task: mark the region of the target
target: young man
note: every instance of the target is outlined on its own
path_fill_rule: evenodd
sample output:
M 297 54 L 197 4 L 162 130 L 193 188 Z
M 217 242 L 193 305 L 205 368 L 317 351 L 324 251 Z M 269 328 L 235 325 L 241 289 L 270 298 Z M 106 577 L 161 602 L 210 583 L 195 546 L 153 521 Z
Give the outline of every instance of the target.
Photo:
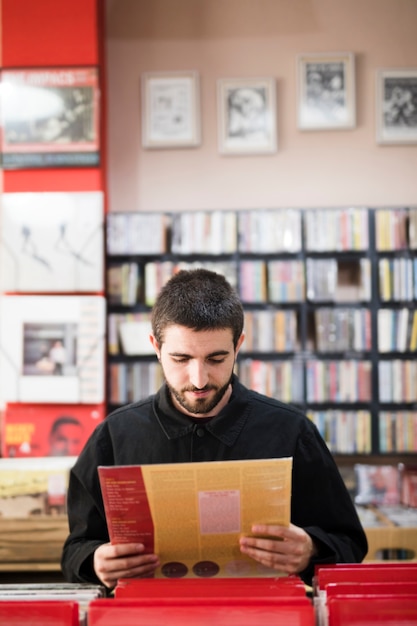
M 291 527 L 271 526 L 253 526 L 253 532 L 270 538 L 241 538 L 240 550 L 260 563 L 287 574 L 297 574 L 310 584 L 315 563 L 360 562 L 367 552 L 367 541 L 351 499 L 330 453 L 312 422 L 295 408 L 245 388 L 233 373 L 236 357 L 243 341 L 243 307 L 235 292 L 223 276 L 207 270 L 180 271 L 172 277 L 161 291 L 153 308 L 151 341 L 164 372 L 165 383 L 155 395 L 117 410 L 96 428 L 79 457 L 71 473 L 68 497 L 70 534 L 64 546 L 62 564 L 64 574 L 70 582 L 102 582 L 111 590 L 121 577 L 150 576 L 159 564 L 158 555 L 144 554 L 142 544 L 110 545 L 97 472 L 98 465 L 120 465 L 293 457 Z

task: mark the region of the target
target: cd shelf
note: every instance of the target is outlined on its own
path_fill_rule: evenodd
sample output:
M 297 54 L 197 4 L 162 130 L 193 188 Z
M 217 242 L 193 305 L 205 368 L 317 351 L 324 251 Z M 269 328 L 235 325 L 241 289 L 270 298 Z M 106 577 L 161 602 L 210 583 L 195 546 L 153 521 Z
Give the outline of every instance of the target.
M 110 408 L 155 392 L 163 378 L 146 339 L 143 324 L 149 322 L 149 312 L 161 287 L 172 274 L 182 268 L 205 267 L 224 274 L 236 289 L 244 305 L 246 339 L 239 354 L 236 369 L 242 381 L 256 390 L 300 406 L 316 423 L 334 454 L 408 454 L 417 450 L 417 374 L 415 358 L 417 350 L 417 207 L 374 208 L 350 207 L 321 209 L 284 209 L 221 211 L 187 211 L 173 214 L 157 213 L 108 214 L 107 249 L 109 396 Z M 392 437 L 385 441 L 386 413 L 407 425 L 408 438 Z M 136 352 L 123 337 L 123 327 L 127 321 L 133 322 L 132 331 L 145 339 Z M 151 228 L 156 235 L 140 249 L 132 235 L 132 223 L 142 239 Z

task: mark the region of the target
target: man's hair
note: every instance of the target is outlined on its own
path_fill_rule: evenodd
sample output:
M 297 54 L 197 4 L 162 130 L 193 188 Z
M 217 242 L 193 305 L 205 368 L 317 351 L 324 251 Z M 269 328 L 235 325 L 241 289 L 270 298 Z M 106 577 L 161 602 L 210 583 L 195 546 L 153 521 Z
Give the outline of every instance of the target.
M 196 331 L 220 329 L 232 329 L 233 341 L 235 348 L 243 330 L 244 316 L 242 304 L 236 292 L 223 275 L 204 269 L 195 269 L 193 270 L 182 270 L 172 276 L 160 291 L 152 311 L 152 330 L 157 342 L 161 345 L 164 339 L 164 330 L 171 325 L 181 325 Z
M 75 417 L 66 415 L 62 415 L 55 420 L 50 431 L 50 436 L 54 435 L 62 425 L 75 425 L 83 428 L 83 426 L 79 419 Z

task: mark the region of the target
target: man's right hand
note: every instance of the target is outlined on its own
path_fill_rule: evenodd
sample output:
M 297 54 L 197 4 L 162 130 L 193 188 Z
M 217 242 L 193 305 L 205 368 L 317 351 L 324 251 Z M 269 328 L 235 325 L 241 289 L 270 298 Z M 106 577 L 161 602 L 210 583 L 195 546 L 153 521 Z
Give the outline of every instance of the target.
M 159 565 L 159 560 L 157 555 L 153 554 L 144 554 L 144 545 L 135 543 L 114 545 L 109 542 L 98 547 L 94 554 L 94 569 L 96 574 L 105 586 L 111 589 L 115 587 L 119 578 L 142 577 L 150 577 Z

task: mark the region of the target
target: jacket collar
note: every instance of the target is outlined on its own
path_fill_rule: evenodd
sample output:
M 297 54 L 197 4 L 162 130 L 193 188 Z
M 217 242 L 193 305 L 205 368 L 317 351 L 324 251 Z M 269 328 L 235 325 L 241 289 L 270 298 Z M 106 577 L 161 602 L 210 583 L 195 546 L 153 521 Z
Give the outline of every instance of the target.
M 153 406 L 153 411 L 156 418 L 168 439 L 175 439 L 188 435 L 196 428 L 203 427 L 225 445 L 230 446 L 234 445 L 246 422 L 251 409 L 250 396 L 247 389 L 242 385 L 234 374 L 232 381 L 232 393 L 228 404 L 214 417 L 200 426 L 191 420 L 173 406 L 167 386 L 164 383 L 154 397 Z

